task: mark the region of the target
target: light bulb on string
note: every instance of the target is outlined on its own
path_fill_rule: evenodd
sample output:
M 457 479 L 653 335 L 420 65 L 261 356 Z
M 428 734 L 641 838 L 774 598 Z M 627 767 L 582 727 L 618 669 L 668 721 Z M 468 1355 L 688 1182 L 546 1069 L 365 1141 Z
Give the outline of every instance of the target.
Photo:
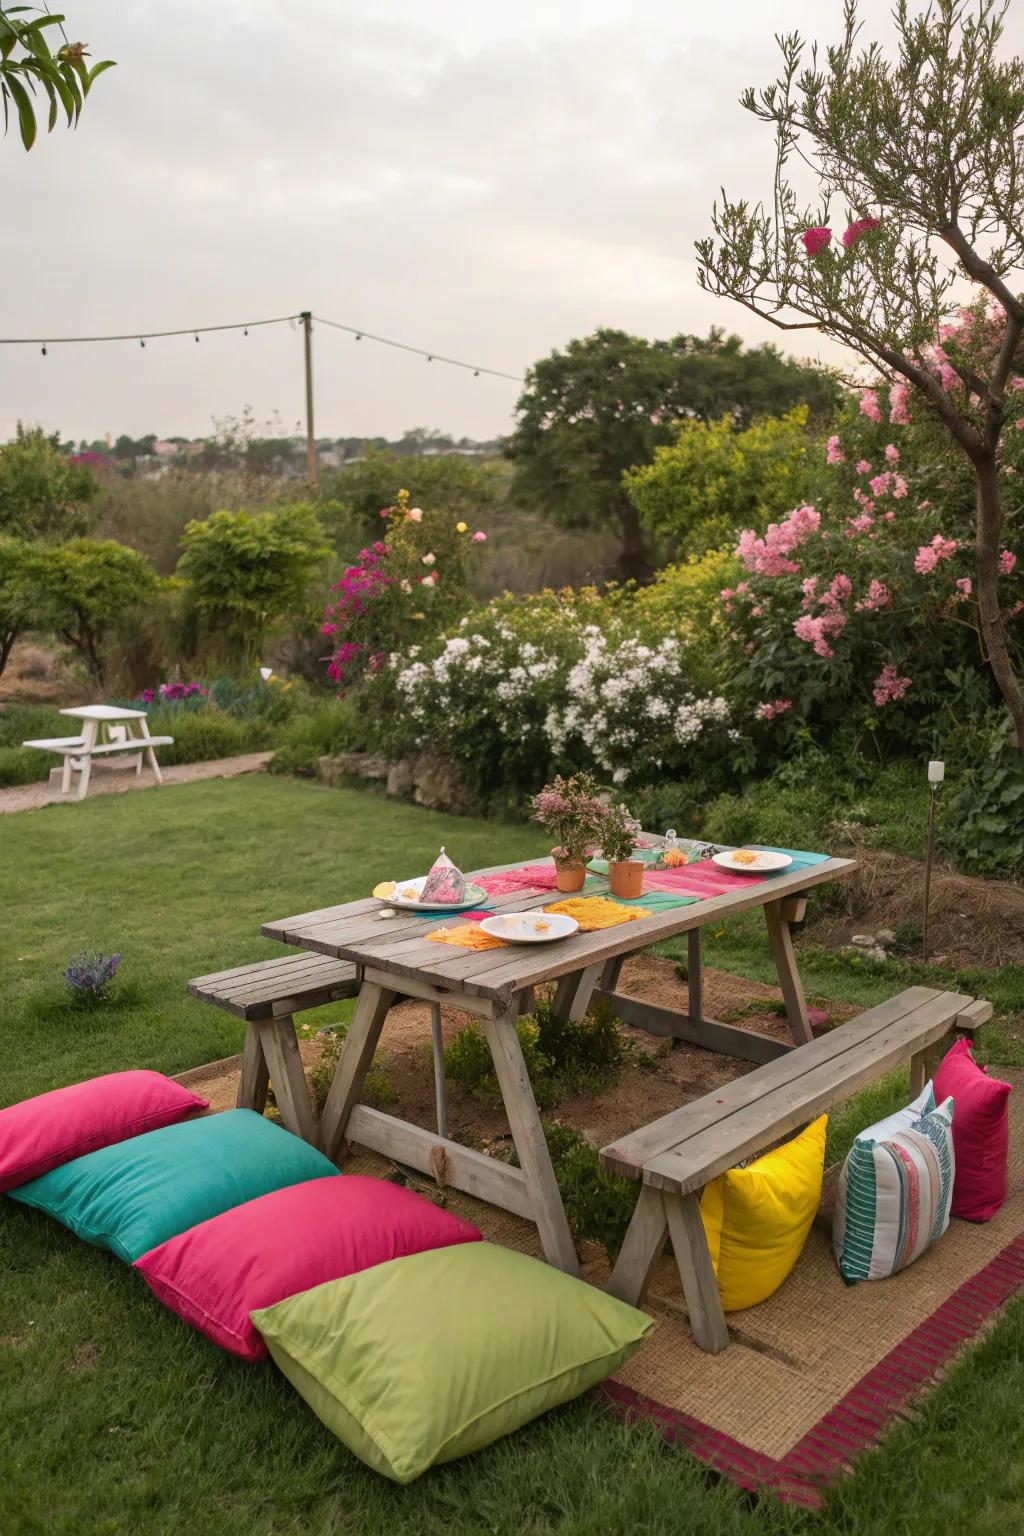
M 363 339 L 361 333 L 357 333 L 354 339 L 358 342 Z
M 433 355 L 428 355 L 426 359 L 426 360 L 429 364 L 433 362 Z
M 139 341 L 140 348 L 145 349 L 145 340 L 142 338 L 140 338 Z
M 244 327 L 243 330 L 243 334 L 244 336 L 248 336 L 249 332 L 248 331 L 248 327 Z
M 45 343 L 41 347 L 41 355 L 46 358 L 47 354 L 47 347 Z
M 194 339 L 195 343 L 199 345 L 200 338 L 198 334 L 195 334 Z
M 480 375 L 480 371 L 479 369 L 475 369 L 473 375 L 474 377 L 478 378 Z

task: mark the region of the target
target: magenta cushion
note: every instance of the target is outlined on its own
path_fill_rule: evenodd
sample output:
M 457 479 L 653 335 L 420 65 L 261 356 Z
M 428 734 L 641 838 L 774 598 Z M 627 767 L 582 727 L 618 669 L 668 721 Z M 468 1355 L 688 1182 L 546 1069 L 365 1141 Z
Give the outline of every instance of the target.
M 227 1351 L 253 1361 L 267 1356 L 266 1345 L 250 1321 L 250 1313 L 322 1284 L 403 1256 L 482 1239 L 477 1228 L 451 1215 L 406 1188 L 374 1178 L 348 1175 L 304 1182 L 266 1194 L 204 1222 L 150 1250 L 134 1263 L 152 1290 L 165 1305 Z
M 175 1123 L 208 1106 L 208 1101 L 159 1073 L 147 1070 L 133 1070 L 101 1076 L 36 1096 L 0 1111 L 0 1194 L 17 1187 L 80 1156 L 146 1132 Z
M 934 1077 L 935 1098 L 940 1102 L 951 1096 L 954 1102 L 952 1131 L 955 1162 L 955 1172 L 951 1215 L 972 1221 L 987 1221 L 995 1215 L 1006 1199 L 1009 1127 L 1008 1101 L 1012 1085 L 990 1077 L 975 1063 L 967 1040 L 959 1039 L 944 1057 Z

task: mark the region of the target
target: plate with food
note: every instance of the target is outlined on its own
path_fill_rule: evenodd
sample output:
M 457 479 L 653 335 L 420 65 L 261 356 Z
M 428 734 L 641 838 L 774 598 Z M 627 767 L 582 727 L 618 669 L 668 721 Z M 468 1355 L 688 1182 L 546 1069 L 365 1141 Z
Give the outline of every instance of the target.
M 577 931 L 579 927 L 578 920 L 564 915 L 534 911 L 498 915 L 484 919 L 480 923 L 481 929 L 493 937 L 514 943 L 543 943 L 565 938 Z
M 487 892 L 481 887 L 468 883 L 464 886 L 464 899 L 457 901 L 449 899 L 434 901 L 422 899 L 423 888 L 430 875 L 392 882 L 384 882 L 375 888 L 373 894 L 388 905 L 401 910 L 438 913 L 468 910 L 479 907 L 488 900 Z
M 766 850 L 761 850 L 746 848 L 736 848 L 715 853 L 712 857 L 715 864 L 734 873 L 759 874 L 781 871 L 793 863 L 791 856 Z

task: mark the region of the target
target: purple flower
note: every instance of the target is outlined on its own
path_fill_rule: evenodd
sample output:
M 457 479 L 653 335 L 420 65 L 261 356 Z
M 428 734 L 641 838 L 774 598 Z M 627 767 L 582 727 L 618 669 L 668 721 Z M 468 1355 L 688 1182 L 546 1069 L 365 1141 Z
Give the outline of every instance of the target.
M 122 957 L 118 952 L 109 956 L 84 950 L 71 959 L 64 973 L 67 987 L 74 996 L 88 1000 L 97 1000 L 118 970 Z

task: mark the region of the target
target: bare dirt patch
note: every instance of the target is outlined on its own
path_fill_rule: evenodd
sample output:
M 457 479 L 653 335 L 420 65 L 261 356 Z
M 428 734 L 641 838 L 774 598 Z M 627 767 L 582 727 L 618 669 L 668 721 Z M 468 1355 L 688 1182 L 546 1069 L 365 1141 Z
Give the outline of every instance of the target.
M 994 967 L 1006 964 L 1024 964 L 1024 886 L 959 873 L 942 863 L 933 868 L 929 912 L 929 956 L 953 967 Z M 906 924 L 921 925 L 924 893 L 924 864 L 883 851 L 856 849 L 859 867 L 851 876 L 830 886 L 815 905 L 823 915 L 805 930 L 807 936 L 830 948 L 846 944 L 855 932 L 897 929 Z

